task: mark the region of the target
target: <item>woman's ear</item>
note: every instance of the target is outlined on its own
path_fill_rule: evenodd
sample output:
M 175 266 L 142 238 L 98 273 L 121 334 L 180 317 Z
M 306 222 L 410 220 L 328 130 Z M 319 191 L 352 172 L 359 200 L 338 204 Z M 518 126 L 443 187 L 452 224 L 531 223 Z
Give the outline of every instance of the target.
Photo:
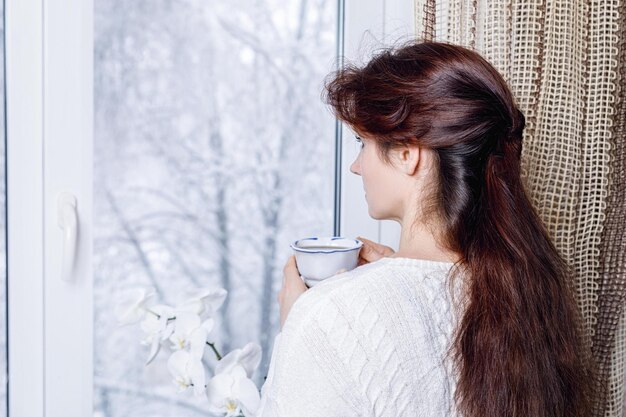
M 397 167 L 404 173 L 407 175 L 412 176 L 417 172 L 418 167 L 420 163 L 421 153 L 421 147 L 414 145 L 405 145 L 395 150 L 395 158 Z

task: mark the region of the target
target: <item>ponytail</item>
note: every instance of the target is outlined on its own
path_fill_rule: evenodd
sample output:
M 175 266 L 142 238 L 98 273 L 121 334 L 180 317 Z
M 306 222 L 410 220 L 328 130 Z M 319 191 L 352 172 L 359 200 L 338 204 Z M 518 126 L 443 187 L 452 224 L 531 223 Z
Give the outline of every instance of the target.
M 588 369 L 585 365 L 584 341 L 579 332 L 580 317 L 572 294 L 567 285 L 567 266 L 558 254 L 525 193 L 519 178 L 519 156 L 521 144 L 521 134 L 504 142 L 504 155 L 490 154 L 485 165 L 484 192 L 478 200 L 472 227 L 479 230 L 470 235 L 466 222 L 457 229 L 458 238 L 471 235 L 462 248 L 465 261 L 465 270 L 469 272 L 467 308 L 455 335 L 454 344 L 454 359 L 460 374 L 456 394 L 459 409 L 467 416 L 587 416 L 590 412 L 590 398 L 585 389 L 589 384 Z

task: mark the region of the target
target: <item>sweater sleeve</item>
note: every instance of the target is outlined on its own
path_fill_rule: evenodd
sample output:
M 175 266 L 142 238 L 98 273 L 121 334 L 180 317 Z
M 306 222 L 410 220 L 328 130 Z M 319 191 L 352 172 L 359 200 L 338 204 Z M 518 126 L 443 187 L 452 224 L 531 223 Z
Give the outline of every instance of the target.
M 358 416 L 363 415 L 363 406 L 354 377 L 344 353 L 357 343 L 357 339 L 341 316 L 338 306 L 329 299 L 305 293 L 293 306 L 282 331 L 276 339 L 267 379 L 262 388 L 262 398 L 256 417 L 329 417 Z

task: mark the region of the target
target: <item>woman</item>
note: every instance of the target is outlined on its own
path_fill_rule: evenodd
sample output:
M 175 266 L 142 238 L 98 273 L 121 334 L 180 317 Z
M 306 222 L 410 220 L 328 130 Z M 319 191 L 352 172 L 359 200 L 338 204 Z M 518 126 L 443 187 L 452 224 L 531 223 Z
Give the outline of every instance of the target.
M 439 43 L 414 43 L 381 52 L 362 68 L 343 68 L 327 83 L 326 97 L 338 117 L 353 129 L 362 148 L 350 171 L 362 177 L 370 216 L 376 219 L 393 219 L 402 226 L 398 253 L 368 241 L 362 250 L 363 265 L 307 289 L 300 278 L 293 256 L 284 267 L 284 282 L 279 297 L 282 330 L 276 340 L 267 380 L 263 388 L 259 416 L 465 416 L 588 416 L 590 407 L 591 365 L 581 328 L 580 316 L 567 282 L 568 271 L 532 206 L 519 176 L 524 118 L 504 80 L 492 66 L 478 54 L 462 47 Z

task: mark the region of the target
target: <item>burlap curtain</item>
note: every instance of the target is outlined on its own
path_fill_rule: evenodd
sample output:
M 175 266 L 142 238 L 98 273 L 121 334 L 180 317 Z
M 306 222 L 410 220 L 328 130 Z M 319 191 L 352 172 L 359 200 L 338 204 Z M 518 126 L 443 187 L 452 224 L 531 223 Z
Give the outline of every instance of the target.
M 624 386 L 626 343 L 626 167 L 626 0 L 480 0 L 415 0 L 415 20 L 417 37 L 446 41 L 467 46 L 480 52 L 496 66 L 510 84 L 527 121 L 523 155 L 523 172 L 528 190 L 559 250 L 575 271 L 574 283 L 595 359 L 599 366 L 599 392 L 594 415 L 617 417 L 624 415 Z

